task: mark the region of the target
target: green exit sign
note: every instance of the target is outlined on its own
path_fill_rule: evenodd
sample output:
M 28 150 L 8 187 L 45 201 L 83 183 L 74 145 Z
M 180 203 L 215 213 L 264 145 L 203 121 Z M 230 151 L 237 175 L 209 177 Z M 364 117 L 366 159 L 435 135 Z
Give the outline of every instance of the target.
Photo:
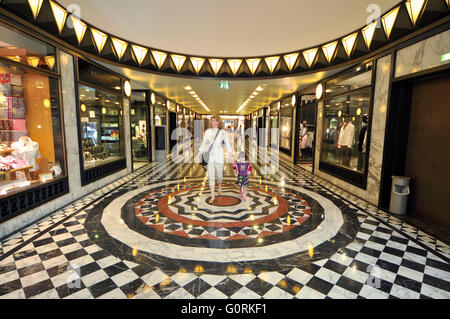
M 228 81 L 221 81 L 219 84 L 219 89 L 225 90 L 229 90 L 230 89 L 230 85 Z
M 450 60 L 450 53 L 448 53 L 441 56 L 441 62 L 444 62 Z

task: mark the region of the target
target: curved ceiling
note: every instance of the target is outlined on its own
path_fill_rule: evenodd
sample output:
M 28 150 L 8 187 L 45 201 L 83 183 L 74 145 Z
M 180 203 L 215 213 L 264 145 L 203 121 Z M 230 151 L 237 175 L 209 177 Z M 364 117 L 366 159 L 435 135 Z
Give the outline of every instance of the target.
M 58 0 L 62 5 L 86 21 L 103 30 L 127 40 L 154 48 L 191 55 L 226 57 L 244 57 L 277 54 L 293 51 L 309 47 L 335 39 L 367 24 L 368 19 L 385 12 L 401 1 L 397 0 L 359 0 L 280 0 L 276 1 L 260 0 L 229 0 L 225 1 L 213 0 L 135 0 L 129 1 L 93 0 Z

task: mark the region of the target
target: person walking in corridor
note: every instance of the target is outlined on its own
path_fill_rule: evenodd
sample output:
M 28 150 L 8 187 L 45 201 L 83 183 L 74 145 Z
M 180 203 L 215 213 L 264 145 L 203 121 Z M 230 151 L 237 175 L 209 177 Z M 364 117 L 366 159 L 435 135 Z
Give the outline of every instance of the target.
M 217 178 L 218 184 L 218 193 L 222 194 L 222 186 L 225 158 L 224 148 L 226 148 L 229 157 L 232 162 L 234 162 L 233 150 L 232 149 L 226 132 L 225 132 L 222 119 L 217 115 L 213 115 L 210 120 L 210 128 L 205 131 L 199 153 L 197 156 L 197 162 L 205 152 L 210 151 L 207 167 L 207 170 L 209 178 L 209 183 L 211 194 L 210 205 L 215 201 L 215 184 Z

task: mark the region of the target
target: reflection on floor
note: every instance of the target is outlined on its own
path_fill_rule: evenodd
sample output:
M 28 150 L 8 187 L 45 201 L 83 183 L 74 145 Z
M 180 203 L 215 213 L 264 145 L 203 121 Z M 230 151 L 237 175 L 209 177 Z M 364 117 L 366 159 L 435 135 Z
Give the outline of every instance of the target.
M 137 170 L 143 167 L 148 164 L 148 162 L 142 161 L 135 161 L 137 162 L 133 162 L 133 169 L 136 170 Z
M 280 171 L 275 175 L 260 176 L 260 168 L 257 164 L 249 188 L 247 202 L 240 198 L 230 165 L 226 167 L 223 193 L 210 205 L 207 176 L 201 165 L 166 163 L 150 163 L 120 180 L 55 213 L 48 218 L 0 243 L 0 298 L 253 298 L 450 298 L 450 248 L 443 243 L 314 176 L 300 167 L 280 162 Z

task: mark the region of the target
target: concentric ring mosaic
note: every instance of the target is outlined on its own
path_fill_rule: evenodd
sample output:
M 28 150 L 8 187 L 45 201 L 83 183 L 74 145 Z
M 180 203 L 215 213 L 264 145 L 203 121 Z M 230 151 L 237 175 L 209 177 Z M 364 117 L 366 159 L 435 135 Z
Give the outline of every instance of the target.
M 332 201 L 312 191 L 288 184 L 280 188 L 279 183 L 253 181 L 248 189 L 245 202 L 240 196 L 238 187 L 230 179 L 224 182 L 222 194 L 217 195 L 215 200 L 211 205 L 209 188 L 204 179 L 196 179 L 168 181 L 137 188 L 112 197 L 99 208 L 92 211 L 86 222 L 90 235 L 99 240 L 99 244 L 112 253 L 123 255 L 126 250 L 132 259 L 147 264 L 154 264 L 160 267 L 176 267 L 191 262 L 201 265 L 203 271 L 212 273 L 230 263 L 240 266 L 263 263 L 265 269 L 276 268 L 282 259 L 284 265 L 303 263 L 321 259 L 331 255 L 352 241 L 357 232 L 358 219 L 353 212 L 344 212 Z

